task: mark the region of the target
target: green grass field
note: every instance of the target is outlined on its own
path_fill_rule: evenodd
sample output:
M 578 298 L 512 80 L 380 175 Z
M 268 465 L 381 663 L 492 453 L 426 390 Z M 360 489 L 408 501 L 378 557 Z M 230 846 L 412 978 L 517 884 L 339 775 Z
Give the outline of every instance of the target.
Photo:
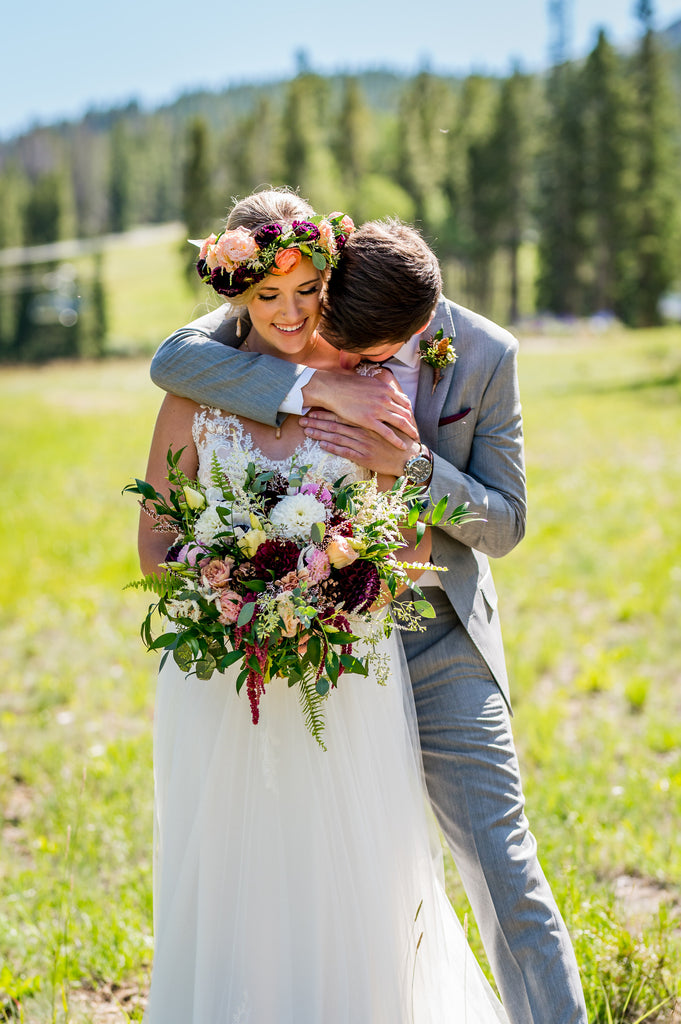
M 592 1022 L 678 1021 L 681 1007 L 681 557 L 681 330 L 665 330 L 567 340 L 523 342 L 521 359 L 530 495 L 529 534 L 516 551 L 495 565 L 515 704 L 515 732 L 524 774 L 528 811 L 544 864 L 574 938 Z M 149 382 L 146 362 L 125 360 L 1 372 L 3 572 L 0 719 L 0 806 L 3 812 L 0 864 L 0 1019 L 49 1022 L 139 1019 L 152 953 L 151 860 L 153 658 L 144 652 L 137 633 L 146 596 L 121 589 L 136 573 L 136 506 L 120 489 L 133 476 L 142 474 L 159 395 Z M 465 913 L 466 903 L 450 864 L 448 879 L 456 906 Z

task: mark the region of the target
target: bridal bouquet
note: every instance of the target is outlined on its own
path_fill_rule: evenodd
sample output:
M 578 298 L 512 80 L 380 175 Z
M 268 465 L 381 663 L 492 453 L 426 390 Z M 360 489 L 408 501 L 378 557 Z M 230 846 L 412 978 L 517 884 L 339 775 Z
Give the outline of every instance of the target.
M 433 609 L 423 598 L 412 604 L 389 604 L 383 618 L 368 613 L 385 588 L 393 597 L 399 585 L 406 582 L 422 596 L 405 571 L 416 563 L 401 563 L 396 554 L 405 543 L 400 528 L 415 526 L 419 540 L 427 522 L 441 522 L 448 499 L 444 498 L 431 510 L 419 489 L 400 479 L 390 492 L 378 491 L 374 479 L 345 483 L 344 478 L 331 485 L 309 479 L 307 466 L 294 467 L 287 479 L 275 472 L 261 472 L 252 461 L 246 466 L 244 479 L 236 484 L 213 456 L 211 487 L 187 478 L 178 468 L 179 454 L 168 451 L 169 498 L 139 479 L 123 490 L 139 495 L 142 508 L 156 521 L 153 529 L 173 534 L 161 577 L 152 574 L 129 586 L 153 591 L 159 599 L 150 606 L 140 631 L 148 650 L 165 650 L 184 672 L 194 671 L 201 680 L 238 662 L 237 693 L 245 686 L 254 724 L 259 720 L 259 703 L 272 676 L 283 675 L 297 689 L 308 728 L 323 748 L 323 702 L 344 671 L 366 675 L 372 663 L 381 682 L 387 671 L 375 649 L 379 639 L 399 623 L 414 628 L 421 616 L 433 617 Z M 457 524 L 470 518 L 463 504 L 446 521 Z M 158 613 L 171 627 L 154 637 L 153 624 Z

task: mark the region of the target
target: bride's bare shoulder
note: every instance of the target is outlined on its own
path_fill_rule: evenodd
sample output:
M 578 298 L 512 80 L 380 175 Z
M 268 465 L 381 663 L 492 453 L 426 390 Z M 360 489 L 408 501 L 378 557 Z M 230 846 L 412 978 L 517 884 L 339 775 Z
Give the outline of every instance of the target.
M 190 399 L 168 393 L 164 397 L 159 412 L 159 419 L 169 423 L 184 424 L 192 421 L 195 414 L 201 407 Z

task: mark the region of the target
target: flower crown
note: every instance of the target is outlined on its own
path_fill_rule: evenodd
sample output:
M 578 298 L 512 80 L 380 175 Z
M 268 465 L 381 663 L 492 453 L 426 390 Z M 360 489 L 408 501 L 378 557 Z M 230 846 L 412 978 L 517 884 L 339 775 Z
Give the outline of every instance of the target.
M 225 230 L 218 235 L 212 234 L 203 240 L 189 240 L 200 248 L 196 266 L 199 276 L 219 294 L 232 298 L 242 294 L 269 274 L 277 276 L 288 274 L 298 266 L 304 256 L 309 257 L 318 270 L 336 266 L 340 254 L 349 236 L 355 229 L 352 219 L 346 214 L 337 212 L 326 217 L 316 216 L 308 220 L 294 220 L 289 228 L 274 221 L 250 231 L 242 226 L 232 230 Z

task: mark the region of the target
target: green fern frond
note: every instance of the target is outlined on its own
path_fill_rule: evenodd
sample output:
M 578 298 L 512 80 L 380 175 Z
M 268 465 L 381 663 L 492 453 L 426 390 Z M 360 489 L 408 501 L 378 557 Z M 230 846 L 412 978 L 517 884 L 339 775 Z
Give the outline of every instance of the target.
M 160 575 L 153 573 L 146 575 L 141 579 L 130 582 L 124 586 L 123 590 L 132 589 L 153 592 L 163 599 L 172 596 L 182 585 L 182 580 L 178 580 L 169 574 Z
M 327 750 L 322 738 L 324 727 L 323 703 L 326 698 L 321 696 L 316 690 L 314 676 L 304 676 L 299 683 L 299 697 L 305 720 L 306 726 L 322 749 Z

